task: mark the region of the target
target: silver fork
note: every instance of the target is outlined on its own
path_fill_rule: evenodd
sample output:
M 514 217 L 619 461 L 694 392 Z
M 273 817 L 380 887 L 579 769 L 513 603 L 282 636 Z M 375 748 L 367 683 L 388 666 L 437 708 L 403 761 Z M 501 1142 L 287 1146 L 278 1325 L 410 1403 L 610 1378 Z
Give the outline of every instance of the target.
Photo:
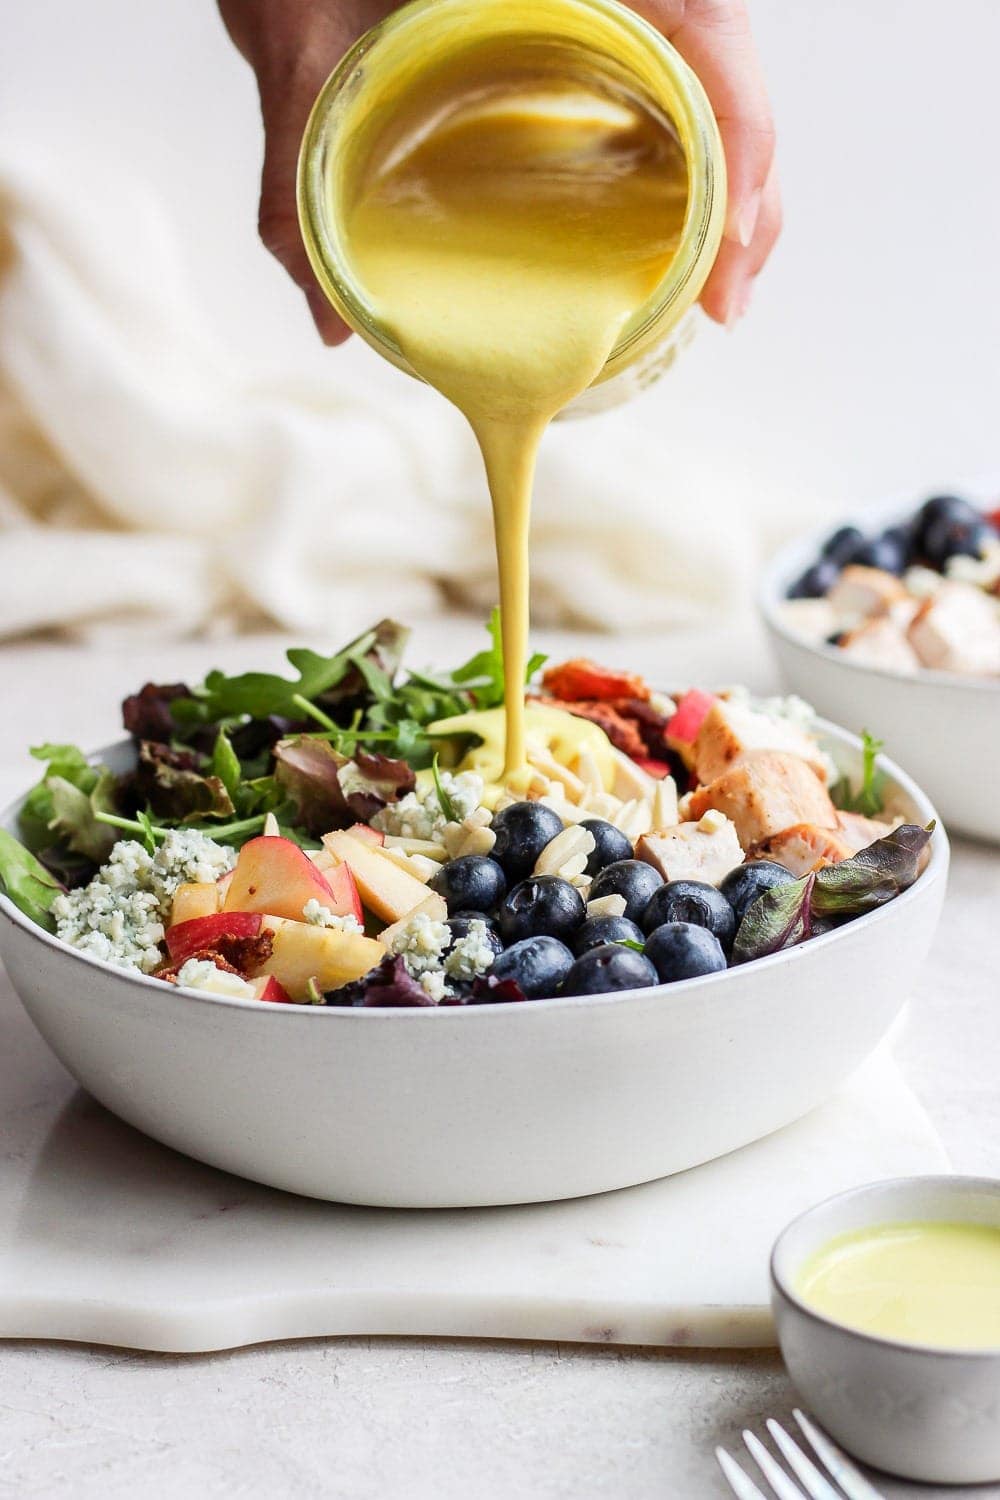
M 821 1430 L 798 1408 L 793 1414 L 801 1432 L 830 1477 L 837 1482 L 835 1486 L 776 1420 L 768 1419 L 767 1429 L 795 1478 L 791 1477 L 758 1438 L 747 1429 L 742 1434 L 745 1445 L 777 1500 L 846 1500 L 885 1500 Z M 725 1450 L 718 1446 L 716 1456 L 729 1486 L 739 1500 L 769 1500 L 763 1492 Z

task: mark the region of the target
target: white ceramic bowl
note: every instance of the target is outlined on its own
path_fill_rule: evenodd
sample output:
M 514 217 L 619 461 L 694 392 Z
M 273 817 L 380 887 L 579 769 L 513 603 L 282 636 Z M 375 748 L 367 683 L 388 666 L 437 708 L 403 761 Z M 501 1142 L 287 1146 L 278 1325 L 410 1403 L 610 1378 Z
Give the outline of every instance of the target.
M 950 831 L 1000 842 L 1000 775 L 997 770 L 1000 739 L 1000 682 L 926 670 L 912 676 L 859 664 L 831 645 L 812 643 L 797 634 L 779 612 L 789 586 L 816 559 L 832 527 L 828 526 L 782 550 L 765 571 L 759 593 L 759 606 L 787 687 L 813 704 L 820 713 L 860 734 L 864 728 L 884 739 L 890 752 L 931 795 Z M 857 522 L 865 529 L 879 530 L 912 513 L 913 507 L 894 505 L 891 510 L 873 512 Z
M 549 1200 L 610 1190 L 675 1173 L 739 1147 L 792 1121 L 828 1097 L 877 1045 L 905 1001 L 932 940 L 945 890 L 949 844 L 940 829 L 933 838 L 929 866 L 912 888 L 887 906 L 806 945 L 719 975 L 631 992 L 472 1008 L 353 1010 L 271 1005 L 187 992 L 101 964 L 61 944 L 0 898 L 0 951 L 16 988 L 36 1026 L 71 1073 L 105 1106 L 152 1137 L 207 1163 L 274 1186 L 322 1198 L 381 1206 L 472 1206 Z M 887 761 L 898 810 L 923 825 L 935 815 L 927 798 Z M 844 770 L 858 772 L 859 742 L 824 724 L 822 741 Z M 123 743 L 101 757 L 124 769 L 132 751 Z M 2 821 L 15 830 L 17 804 Z
M 806 1260 L 836 1235 L 892 1221 L 935 1220 L 974 1222 L 1000 1226 L 1000 1180 L 928 1176 L 872 1184 L 834 1197 L 801 1215 L 780 1235 L 771 1258 L 772 1300 L 781 1349 L 793 1381 L 823 1426 L 857 1457 L 886 1471 L 917 1480 L 952 1484 L 1000 1480 L 1000 1349 L 952 1350 L 899 1342 L 848 1328 L 811 1309 L 794 1291 L 797 1276 Z

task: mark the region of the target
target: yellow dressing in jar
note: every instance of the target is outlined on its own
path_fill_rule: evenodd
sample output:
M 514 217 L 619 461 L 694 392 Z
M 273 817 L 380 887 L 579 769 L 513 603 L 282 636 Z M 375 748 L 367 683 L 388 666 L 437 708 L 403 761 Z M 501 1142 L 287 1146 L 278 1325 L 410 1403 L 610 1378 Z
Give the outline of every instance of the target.
M 885 1338 L 940 1347 L 968 1349 L 1000 1347 L 1000 1227 L 972 1223 L 924 1221 L 885 1224 L 837 1236 L 809 1258 L 796 1279 L 795 1290 L 805 1304 L 837 1322 Z
M 606 374 L 628 340 L 646 349 L 662 311 L 656 294 L 670 284 L 670 322 L 690 306 L 710 269 L 721 230 L 717 133 L 697 81 L 653 30 L 609 0 L 434 0 L 418 0 L 359 44 L 320 96 L 304 142 L 300 173 L 300 207 L 306 243 L 319 278 L 343 316 L 383 353 L 442 392 L 469 420 L 483 454 L 492 502 L 497 551 L 505 675 L 504 777 L 516 785 L 526 766 L 524 682 L 528 651 L 529 529 L 531 491 L 539 441 L 552 418 Z

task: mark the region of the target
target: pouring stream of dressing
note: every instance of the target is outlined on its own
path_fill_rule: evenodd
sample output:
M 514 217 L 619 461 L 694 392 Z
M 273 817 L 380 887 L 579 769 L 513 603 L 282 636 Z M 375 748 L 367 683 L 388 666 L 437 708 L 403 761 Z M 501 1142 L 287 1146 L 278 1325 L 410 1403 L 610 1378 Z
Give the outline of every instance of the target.
M 515 781 L 525 768 L 524 683 L 528 649 L 530 504 L 538 447 L 549 421 L 597 377 L 629 317 L 646 301 L 667 272 L 681 238 L 689 190 L 684 155 L 669 122 L 598 71 L 593 56 L 582 59 L 557 45 L 536 44 L 520 56 L 508 46 L 486 43 L 470 47 L 430 73 L 418 71 L 383 104 L 370 148 L 354 171 L 344 224 L 345 243 L 358 276 L 412 368 L 458 407 L 470 422 L 483 454 L 492 500 L 499 574 L 505 681 L 506 731 L 505 777 Z

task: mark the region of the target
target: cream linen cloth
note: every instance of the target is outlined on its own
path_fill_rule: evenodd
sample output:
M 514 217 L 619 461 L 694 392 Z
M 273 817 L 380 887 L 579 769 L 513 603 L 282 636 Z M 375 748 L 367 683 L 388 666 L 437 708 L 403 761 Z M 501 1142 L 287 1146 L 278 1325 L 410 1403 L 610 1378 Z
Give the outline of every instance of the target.
M 232 357 L 205 319 L 185 282 L 182 245 L 167 213 L 141 179 L 113 178 L 86 160 L 74 171 L 21 162 L 0 172 L 0 636 L 49 627 L 84 633 L 183 633 L 264 623 L 333 640 L 382 613 L 417 619 L 457 603 L 485 611 L 496 597 L 491 525 L 480 460 L 463 422 L 441 398 L 385 367 L 370 350 L 331 351 L 325 379 L 275 380 Z M 539 470 L 532 549 L 536 620 L 614 630 L 656 627 L 718 615 L 744 594 L 753 563 L 752 538 L 714 460 L 710 495 L 699 464 L 656 437 L 666 390 L 618 413 L 558 424 L 546 439 Z

